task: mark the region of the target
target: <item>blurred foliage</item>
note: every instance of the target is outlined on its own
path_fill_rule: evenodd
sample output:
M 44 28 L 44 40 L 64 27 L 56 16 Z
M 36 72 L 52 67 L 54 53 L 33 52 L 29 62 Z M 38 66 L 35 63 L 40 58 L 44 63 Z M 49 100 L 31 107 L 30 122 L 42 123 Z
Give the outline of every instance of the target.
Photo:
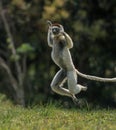
M 50 98 L 64 98 L 52 93 L 50 87 L 50 83 L 58 68 L 51 60 L 50 55 L 51 50 L 47 44 L 47 29 L 46 20 L 51 20 L 51 21 L 60 23 L 64 26 L 65 30 L 72 38 L 74 43 L 74 47 L 71 52 L 75 66 L 82 72 L 85 73 L 105 77 L 116 77 L 116 23 L 115 14 L 116 10 L 115 5 L 115 0 L 110 1 L 106 0 L 101 1 L 99 0 L 88 0 L 84 1 L 80 0 L 44 0 L 3 0 L 4 11 L 5 11 L 15 43 L 15 47 L 17 48 L 17 57 L 13 57 L 10 53 L 8 44 L 8 40 L 3 24 L 2 20 L 0 18 L 0 56 L 4 58 L 12 69 L 14 75 L 18 75 L 17 74 L 13 65 L 13 60 L 19 60 L 22 66 L 23 62 L 23 57 L 27 56 L 26 57 L 26 64 L 27 70 L 24 85 L 26 101 L 28 103 L 36 102 L 34 103 L 42 102 L 46 102 Z M 89 101 L 96 102 L 96 101 L 103 104 L 107 104 L 112 106 L 116 106 L 116 83 L 99 83 L 94 81 L 90 81 L 80 78 L 79 77 L 79 82 L 88 86 L 88 92 L 79 94 L 80 97 L 83 96 Z M 13 92 L 7 80 L 7 76 L 4 71 L 1 71 L 0 76 L 0 92 L 5 92 L 8 96 L 12 97 Z
M 17 50 L 18 53 L 27 53 L 33 51 L 33 49 L 29 44 L 25 43 L 22 43 L 24 44 L 20 44 L 22 45 L 18 47 Z

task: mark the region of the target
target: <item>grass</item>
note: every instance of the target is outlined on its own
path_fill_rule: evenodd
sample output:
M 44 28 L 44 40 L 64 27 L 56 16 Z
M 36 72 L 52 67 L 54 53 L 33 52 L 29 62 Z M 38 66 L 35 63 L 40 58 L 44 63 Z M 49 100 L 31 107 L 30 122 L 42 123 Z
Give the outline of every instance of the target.
M 103 110 L 98 109 L 94 110 L 80 109 L 79 108 L 75 109 L 76 108 L 67 109 L 62 107 L 58 107 L 58 105 L 51 103 L 50 103 L 47 105 L 46 106 L 42 105 L 31 108 L 23 108 L 19 106 L 15 106 L 10 102 L 8 100 L 2 101 L 0 99 L 0 130 L 116 130 L 116 110 L 107 109 L 109 110 L 101 109 Z

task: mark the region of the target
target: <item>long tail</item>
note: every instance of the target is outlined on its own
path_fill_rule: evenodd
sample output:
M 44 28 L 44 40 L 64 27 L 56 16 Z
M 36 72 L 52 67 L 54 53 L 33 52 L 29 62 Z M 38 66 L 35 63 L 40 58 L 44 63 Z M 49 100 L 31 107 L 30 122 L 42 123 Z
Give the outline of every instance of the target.
M 102 82 L 116 82 L 116 78 L 104 78 L 90 75 L 87 75 L 80 72 L 76 69 L 77 74 L 82 77 L 88 79 Z

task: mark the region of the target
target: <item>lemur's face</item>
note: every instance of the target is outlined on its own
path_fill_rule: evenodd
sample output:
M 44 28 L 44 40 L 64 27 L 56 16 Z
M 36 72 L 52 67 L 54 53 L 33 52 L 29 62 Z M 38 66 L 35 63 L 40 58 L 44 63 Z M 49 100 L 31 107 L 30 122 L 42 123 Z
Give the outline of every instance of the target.
M 61 31 L 61 28 L 57 26 L 53 26 L 52 28 L 52 32 L 54 35 L 58 35 Z
M 51 30 L 53 34 L 53 35 L 57 35 L 62 32 L 64 32 L 64 29 L 62 25 L 60 24 L 52 24 L 51 29 Z
M 64 29 L 62 25 L 57 23 L 52 24 L 52 22 L 48 20 L 47 22 L 49 27 L 49 30 L 54 34 L 52 35 L 57 35 L 61 32 L 64 32 Z

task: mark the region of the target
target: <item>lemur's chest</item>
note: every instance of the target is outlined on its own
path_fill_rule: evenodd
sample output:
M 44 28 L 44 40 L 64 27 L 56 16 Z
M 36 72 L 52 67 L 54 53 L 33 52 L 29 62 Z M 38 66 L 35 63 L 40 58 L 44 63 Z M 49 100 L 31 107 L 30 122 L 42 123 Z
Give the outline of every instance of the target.
M 63 53 L 65 48 L 63 44 L 64 43 L 60 43 L 53 45 L 52 56 L 53 60 L 59 60 L 63 58 Z
M 69 69 L 67 68 L 72 69 L 74 68 L 72 64 L 72 61 L 69 49 L 67 47 L 65 41 L 61 41 L 59 42 L 54 42 L 53 45 L 51 56 L 53 60 L 55 63 L 56 64 L 61 68 L 65 69 Z
M 66 50 L 66 48 L 65 41 L 62 40 L 58 42 L 54 41 L 53 46 L 52 54 L 52 58 L 55 63 L 60 63 L 64 61 L 64 53 Z

